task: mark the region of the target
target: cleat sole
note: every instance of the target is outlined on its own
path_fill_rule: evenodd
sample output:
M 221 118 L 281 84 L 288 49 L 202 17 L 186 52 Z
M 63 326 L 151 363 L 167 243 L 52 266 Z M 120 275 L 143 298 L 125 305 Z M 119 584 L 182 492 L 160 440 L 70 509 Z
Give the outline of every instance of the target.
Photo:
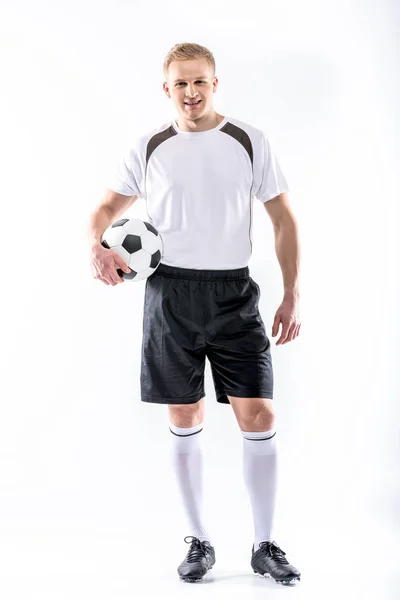
M 288 579 L 278 580 L 276 580 L 268 573 L 267 572 L 263 574 L 258 572 L 253 569 L 254 574 L 264 578 L 269 578 L 273 580 L 277 583 L 279 583 L 283 585 L 293 585 L 297 582 L 300 582 L 300 577 L 296 577 Z
M 184 582 L 194 583 L 195 582 L 201 582 L 204 577 L 213 567 L 212 565 L 203 576 L 199 578 L 184 577 L 180 577 L 180 580 Z

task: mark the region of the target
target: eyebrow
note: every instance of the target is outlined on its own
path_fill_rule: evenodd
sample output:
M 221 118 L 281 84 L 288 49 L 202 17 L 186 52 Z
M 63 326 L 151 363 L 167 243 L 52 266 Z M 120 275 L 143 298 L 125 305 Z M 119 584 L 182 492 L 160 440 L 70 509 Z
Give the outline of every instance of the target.
M 196 77 L 195 80 L 200 79 L 207 79 L 207 76 L 199 76 L 201 77 Z M 187 81 L 183 79 L 177 79 L 179 80 L 175 80 L 174 83 L 181 81 Z

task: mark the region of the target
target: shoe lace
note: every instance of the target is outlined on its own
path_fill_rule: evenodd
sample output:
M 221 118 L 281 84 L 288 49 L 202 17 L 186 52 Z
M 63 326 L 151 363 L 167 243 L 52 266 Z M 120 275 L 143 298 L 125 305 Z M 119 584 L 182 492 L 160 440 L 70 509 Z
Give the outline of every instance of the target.
M 268 557 L 269 556 L 278 562 L 282 564 L 289 564 L 287 560 L 283 557 L 287 554 L 282 550 L 279 547 L 275 542 L 266 541 L 259 544 L 259 548 L 265 551 Z
M 184 538 L 184 542 L 192 544 L 188 552 L 187 558 L 187 562 L 195 562 L 201 558 L 201 557 L 206 556 L 207 550 L 201 541 L 197 538 L 193 536 L 187 536 Z M 189 539 L 192 541 L 186 541 Z

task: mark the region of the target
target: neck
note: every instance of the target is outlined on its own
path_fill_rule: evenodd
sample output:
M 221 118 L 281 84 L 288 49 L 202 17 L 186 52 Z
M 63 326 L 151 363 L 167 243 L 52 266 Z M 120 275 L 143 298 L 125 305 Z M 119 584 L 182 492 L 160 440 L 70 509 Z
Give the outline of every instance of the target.
M 224 116 L 214 112 L 214 114 L 209 117 L 205 117 L 204 119 L 199 119 L 195 121 L 188 120 L 179 118 L 175 121 L 181 130 L 187 132 L 197 132 L 206 131 L 215 128 L 224 118 Z

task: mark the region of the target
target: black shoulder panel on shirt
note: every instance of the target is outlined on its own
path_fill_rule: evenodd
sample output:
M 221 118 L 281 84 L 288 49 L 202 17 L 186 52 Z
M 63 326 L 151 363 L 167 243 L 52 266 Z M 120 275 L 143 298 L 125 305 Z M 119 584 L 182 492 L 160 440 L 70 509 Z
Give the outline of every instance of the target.
M 253 164 L 253 149 L 251 141 L 249 136 L 244 130 L 237 126 L 229 122 L 228 122 L 219 130 L 221 131 L 229 135 L 230 135 L 240 143 L 241 143 L 249 155 L 252 166 Z
M 147 146 L 146 161 L 146 166 L 151 155 L 156 148 L 163 142 L 177 134 L 172 125 L 164 130 L 154 135 L 149 141 Z
M 235 139 L 244 147 L 248 154 L 252 165 L 253 165 L 253 147 L 249 135 L 241 128 L 229 122 L 228 122 L 219 130 L 231 136 Z M 170 127 L 154 135 L 149 141 L 147 146 L 146 161 L 146 167 L 152 153 L 161 143 L 178 134 L 171 124 Z

